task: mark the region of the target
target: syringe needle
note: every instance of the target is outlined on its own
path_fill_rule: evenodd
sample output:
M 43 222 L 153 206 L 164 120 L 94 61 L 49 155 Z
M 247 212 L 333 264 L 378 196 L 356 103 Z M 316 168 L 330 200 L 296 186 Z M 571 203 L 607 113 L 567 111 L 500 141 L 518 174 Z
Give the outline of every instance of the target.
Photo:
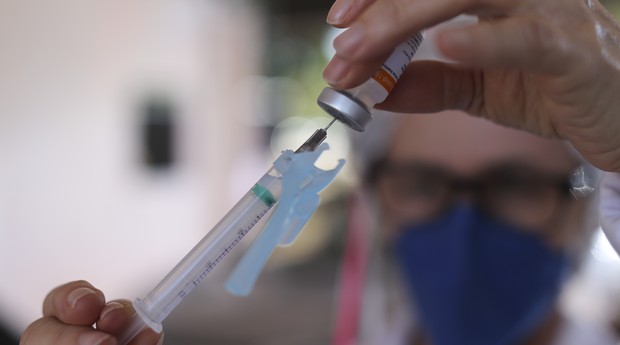
M 327 126 L 322 129 L 326 131 L 333 125 L 333 123 L 338 119 L 334 117 L 334 119 L 332 119 L 332 120 Z
M 313 151 L 324 141 L 327 136 L 327 131 L 332 125 L 336 121 L 335 117 L 326 127 L 322 128 L 316 130 L 310 138 L 295 151 L 296 153 L 309 151 Z

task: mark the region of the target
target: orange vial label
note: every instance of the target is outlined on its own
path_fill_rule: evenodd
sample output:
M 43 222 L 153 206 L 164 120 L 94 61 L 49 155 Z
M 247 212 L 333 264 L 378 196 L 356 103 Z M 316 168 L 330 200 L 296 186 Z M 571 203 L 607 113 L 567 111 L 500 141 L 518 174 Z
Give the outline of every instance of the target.
M 396 80 L 392 75 L 382 68 L 381 68 L 374 74 L 373 79 L 376 81 L 389 93 L 390 93 L 396 84 Z

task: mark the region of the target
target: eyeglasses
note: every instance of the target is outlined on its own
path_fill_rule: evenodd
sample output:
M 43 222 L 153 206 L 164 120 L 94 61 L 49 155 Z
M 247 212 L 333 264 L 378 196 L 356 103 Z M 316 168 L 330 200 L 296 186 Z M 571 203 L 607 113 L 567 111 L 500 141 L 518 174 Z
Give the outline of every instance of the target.
M 444 169 L 427 164 L 417 163 L 404 164 L 386 161 L 380 161 L 371 172 L 370 183 L 376 186 L 381 200 L 387 208 L 401 218 L 411 221 L 425 221 L 439 216 L 451 206 L 457 199 L 466 197 L 475 201 L 484 209 L 493 215 L 509 222 L 535 228 L 543 225 L 550 220 L 564 201 L 570 200 L 571 192 L 570 176 L 552 174 L 519 164 L 506 164 L 495 166 L 485 170 L 471 178 L 462 178 Z

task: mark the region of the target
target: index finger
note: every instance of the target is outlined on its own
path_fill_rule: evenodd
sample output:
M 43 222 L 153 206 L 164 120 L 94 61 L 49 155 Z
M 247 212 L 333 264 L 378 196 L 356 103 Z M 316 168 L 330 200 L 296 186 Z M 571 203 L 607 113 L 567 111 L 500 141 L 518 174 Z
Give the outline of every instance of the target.
M 62 322 L 71 325 L 76 325 L 85 326 L 94 324 L 97 320 L 102 309 L 105 303 L 105 298 L 102 292 L 94 287 L 89 283 L 83 280 L 68 283 L 60 286 L 52 290 L 46 297 L 43 304 L 43 313 L 44 317 L 52 316 L 57 318 Z

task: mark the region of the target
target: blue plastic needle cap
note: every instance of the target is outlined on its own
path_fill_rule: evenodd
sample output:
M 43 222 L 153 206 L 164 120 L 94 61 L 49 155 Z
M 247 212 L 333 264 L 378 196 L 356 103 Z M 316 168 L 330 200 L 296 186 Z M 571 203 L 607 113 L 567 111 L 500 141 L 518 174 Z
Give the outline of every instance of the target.
M 332 181 L 344 165 L 345 160 L 339 160 L 338 164 L 333 170 L 321 170 L 314 165 L 320 154 L 328 148 L 328 144 L 322 144 L 317 150 L 297 153 L 287 150 L 275 161 L 274 167 L 278 168 L 279 162 L 285 162 L 289 165 L 282 177 L 282 195 L 269 221 L 250 247 L 230 276 L 226 284 L 227 290 L 234 295 L 245 296 L 250 293 L 260 273 L 275 249 L 279 245 L 288 245 L 294 241 L 317 208 L 320 200 L 318 193 Z

